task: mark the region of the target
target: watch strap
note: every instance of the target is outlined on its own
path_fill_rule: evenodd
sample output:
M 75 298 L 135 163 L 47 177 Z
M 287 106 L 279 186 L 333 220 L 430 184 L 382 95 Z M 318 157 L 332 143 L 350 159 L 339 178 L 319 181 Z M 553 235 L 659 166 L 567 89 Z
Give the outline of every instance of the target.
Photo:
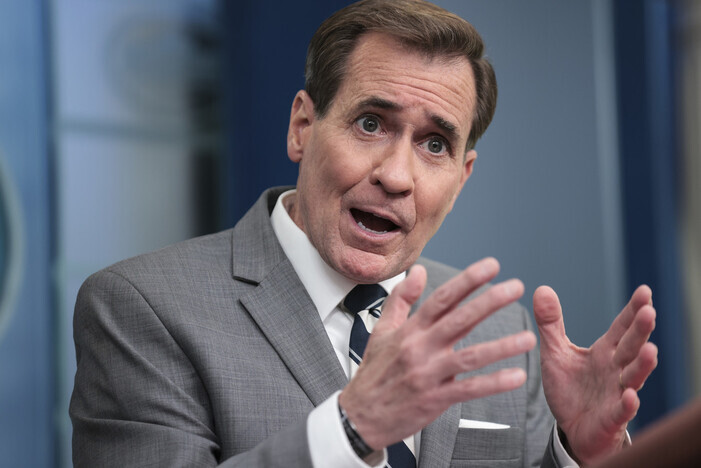
M 362 439 L 355 426 L 339 403 L 338 406 L 339 411 L 343 428 L 351 447 L 359 458 L 363 459 L 375 451 Z

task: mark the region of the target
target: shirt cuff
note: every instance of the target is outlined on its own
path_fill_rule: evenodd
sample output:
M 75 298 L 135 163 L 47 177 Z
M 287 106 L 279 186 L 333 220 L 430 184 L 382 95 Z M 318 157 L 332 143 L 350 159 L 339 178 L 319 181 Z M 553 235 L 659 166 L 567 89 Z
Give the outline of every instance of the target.
M 552 437 L 556 462 L 563 468 L 578 468 L 579 466 L 571 457 L 567 452 L 562 443 L 557 428 L 557 423 L 553 427 L 553 437 Z M 626 439 L 624 443 L 624 447 L 631 446 L 631 439 L 627 430 L 626 432 Z
M 382 468 L 387 462 L 387 450 L 383 450 L 382 457 L 376 465 L 369 465 L 356 455 L 349 442 L 343 428 L 338 408 L 339 390 L 309 413 L 307 420 L 307 432 L 309 448 L 313 467 L 320 468 L 332 466 L 342 468 Z
M 552 437 L 554 449 L 554 453 L 558 466 L 565 468 L 578 468 L 579 466 L 571 457 L 567 452 L 563 445 L 558 432 L 557 428 L 557 424 L 553 424 L 553 433 Z

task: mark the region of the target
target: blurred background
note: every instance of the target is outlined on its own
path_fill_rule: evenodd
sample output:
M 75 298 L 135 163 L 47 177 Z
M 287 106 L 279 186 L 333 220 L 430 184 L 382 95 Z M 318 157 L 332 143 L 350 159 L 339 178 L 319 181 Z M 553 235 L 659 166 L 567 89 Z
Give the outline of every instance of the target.
M 75 366 L 72 338 L 72 311 L 78 287 L 89 274 L 116 261 L 190 237 L 231 227 L 266 186 L 295 183 L 296 167 L 287 160 L 285 142 L 290 103 L 303 84 L 303 65 L 307 42 L 320 22 L 348 0 L 0 0 L 0 466 L 69 467 L 71 426 L 67 413 Z M 602 334 L 638 283 L 651 284 L 659 317 L 653 339 L 660 348 L 660 365 L 641 392 L 642 405 L 633 430 L 656 420 L 701 393 L 701 310 L 701 1 L 554 0 L 441 0 L 435 2 L 471 21 L 483 35 L 499 81 L 500 95 L 495 120 L 479 144 L 476 170 L 447 221 L 425 250 L 426 256 L 460 267 L 489 254 L 501 260 L 504 277 L 519 276 L 527 286 L 526 306 L 535 287 L 548 283 L 561 294 L 569 337 L 585 347 Z

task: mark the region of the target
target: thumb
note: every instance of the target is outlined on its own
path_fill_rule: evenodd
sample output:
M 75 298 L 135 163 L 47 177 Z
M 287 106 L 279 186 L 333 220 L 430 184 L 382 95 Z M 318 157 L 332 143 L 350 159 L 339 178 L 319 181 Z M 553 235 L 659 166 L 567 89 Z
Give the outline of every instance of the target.
M 533 305 L 535 318 L 541 340 L 541 350 L 552 350 L 565 345 L 568 341 L 565 330 L 562 310 L 558 296 L 553 289 L 547 286 L 540 286 L 535 292 L 533 298 Z
M 406 278 L 394 288 L 383 304 L 381 317 L 376 324 L 373 330 L 373 334 L 380 333 L 390 329 L 395 329 L 402 325 L 406 320 L 413 304 L 418 300 L 422 293 L 426 284 L 427 276 L 425 268 L 420 265 L 415 265 L 410 270 Z

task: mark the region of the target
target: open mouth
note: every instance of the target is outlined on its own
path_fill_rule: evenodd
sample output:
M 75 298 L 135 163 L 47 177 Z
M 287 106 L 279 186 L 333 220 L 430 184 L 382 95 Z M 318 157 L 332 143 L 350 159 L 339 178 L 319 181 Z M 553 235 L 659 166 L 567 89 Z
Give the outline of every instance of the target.
M 351 214 L 358 225 L 366 231 L 376 234 L 384 234 L 400 228 L 394 222 L 382 217 L 374 215 L 374 214 L 353 208 L 350 210 Z

